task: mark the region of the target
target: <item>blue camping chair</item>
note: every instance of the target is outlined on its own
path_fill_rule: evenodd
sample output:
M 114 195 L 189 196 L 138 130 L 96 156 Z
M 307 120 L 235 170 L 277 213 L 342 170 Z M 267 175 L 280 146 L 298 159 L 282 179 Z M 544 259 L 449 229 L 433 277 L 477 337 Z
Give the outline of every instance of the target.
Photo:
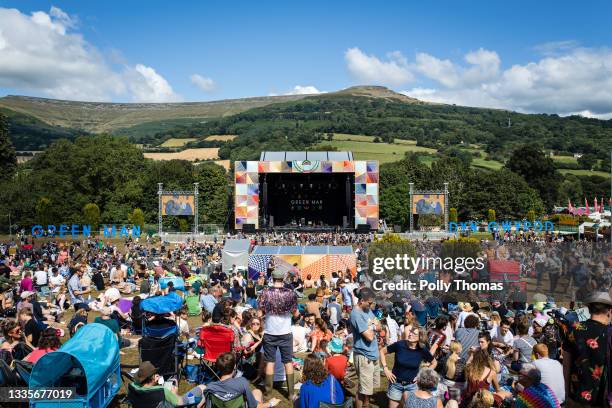
M 82 328 L 58 350 L 44 355 L 37 361 L 32 370 L 29 385 L 30 389 L 57 387 L 73 387 L 77 390 L 75 394 L 70 400 L 34 400 L 30 402 L 30 408 L 63 407 L 103 408 L 108 406 L 121 387 L 120 361 L 119 346 L 116 335 L 108 328 L 101 324 L 93 323 L 87 325 Z

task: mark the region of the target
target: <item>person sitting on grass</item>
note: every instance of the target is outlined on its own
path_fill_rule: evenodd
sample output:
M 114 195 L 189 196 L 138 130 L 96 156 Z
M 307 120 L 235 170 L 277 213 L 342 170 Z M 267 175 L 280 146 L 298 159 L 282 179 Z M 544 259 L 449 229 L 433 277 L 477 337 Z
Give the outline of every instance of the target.
M 95 318 L 93 323 L 99 323 L 104 325 L 108 327 L 117 336 L 120 348 L 123 348 L 131 346 L 131 342 L 130 339 L 122 338 L 121 335 L 121 330 L 117 321 L 111 318 L 112 312 L 111 307 L 103 307 L 100 312 L 101 316 Z
M 263 395 L 259 389 L 251 390 L 247 379 L 243 377 L 234 377 L 237 371 L 236 366 L 236 358 L 234 353 L 228 352 L 222 354 L 217 357 L 215 366 L 220 377 L 220 381 L 211 382 L 206 386 L 202 386 L 206 390 L 206 394 L 211 393 L 224 400 L 228 401 L 240 396 L 244 398 L 248 408 L 266 408 L 275 406 L 281 401 L 276 398 L 272 398 L 266 403 L 263 402 Z
M 58 330 L 54 328 L 48 327 L 42 333 L 38 343 L 38 347 L 33 350 L 24 360 L 29 362 L 33 364 L 37 362 L 42 356 L 48 353 L 56 350 L 60 348 L 61 344 L 60 338 L 58 336 Z

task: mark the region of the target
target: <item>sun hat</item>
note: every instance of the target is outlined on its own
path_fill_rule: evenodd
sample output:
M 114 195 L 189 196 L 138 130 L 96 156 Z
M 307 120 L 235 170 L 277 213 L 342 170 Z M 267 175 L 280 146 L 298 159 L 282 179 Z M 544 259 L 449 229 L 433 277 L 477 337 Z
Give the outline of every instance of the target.
M 145 380 L 153 375 L 157 373 L 157 369 L 152 363 L 148 361 L 143 361 L 140 365 L 137 372 L 134 377 L 137 382 L 141 384 Z
M 342 340 L 338 337 L 332 337 L 332 338 L 328 344 L 327 348 L 329 353 L 333 353 L 337 354 L 342 353 L 343 349 L 343 344 Z
M 604 304 L 610 306 L 612 306 L 612 299 L 609 293 L 607 292 L 594 292 L 585 299 L 584 303 L 588 305 L 588 304 L 592 304 L 597 303 Z
M 21 292 L 21 297 L 22 299 L 26 299 L 35 293 L 31 291 L 26 291 L 28 290 Z
M 513 311 L 509 310 L 504 316 L 506 318 L 513 318 L 515 317 L 515 313 Z

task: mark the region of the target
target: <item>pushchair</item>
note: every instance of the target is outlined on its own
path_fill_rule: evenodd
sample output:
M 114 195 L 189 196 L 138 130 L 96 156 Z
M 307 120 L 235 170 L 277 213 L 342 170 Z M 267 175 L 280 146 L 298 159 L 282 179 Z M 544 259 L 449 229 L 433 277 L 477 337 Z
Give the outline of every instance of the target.
M 35 408 L 66 406 L 74 407 L 101 408 L 108 406 L 121 387 L 119 345 L 115 334 L 103 324 L 91 323 L 81 329 L 59 349 L 42 356 L 33 367 L 29 380 L 29 389 L 34 389 L 58 387 L 70 387 L 75 389 L 74 395 L 69 399 L 60 401 L 39 399 L 30 401 L 30 407 Z
M 203 370 L 202 375 L 206 375 L 206 372 L 210 373 L 218 380 L 220 379 L 217 374 L 214 366 L 218 356 L 224 353 L 233 351 L 233 344 L 235 339 L 235 335 L 232 329 L 222 325 L 213 325 L 202 327 L 199 332 L 198 345 L 203 351 L 200 360 L 201 366 Z

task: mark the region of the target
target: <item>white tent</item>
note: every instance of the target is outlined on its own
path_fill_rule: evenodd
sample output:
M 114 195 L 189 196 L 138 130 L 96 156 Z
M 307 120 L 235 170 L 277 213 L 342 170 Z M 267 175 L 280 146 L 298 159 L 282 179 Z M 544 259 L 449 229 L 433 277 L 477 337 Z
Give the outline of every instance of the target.
M 230 271 L 235 264 L 238 269 L 248 270 L 248 263 L 250 244 L 250 239 L 226 239 L 222 254 L 222 265 L 223 271 Z

